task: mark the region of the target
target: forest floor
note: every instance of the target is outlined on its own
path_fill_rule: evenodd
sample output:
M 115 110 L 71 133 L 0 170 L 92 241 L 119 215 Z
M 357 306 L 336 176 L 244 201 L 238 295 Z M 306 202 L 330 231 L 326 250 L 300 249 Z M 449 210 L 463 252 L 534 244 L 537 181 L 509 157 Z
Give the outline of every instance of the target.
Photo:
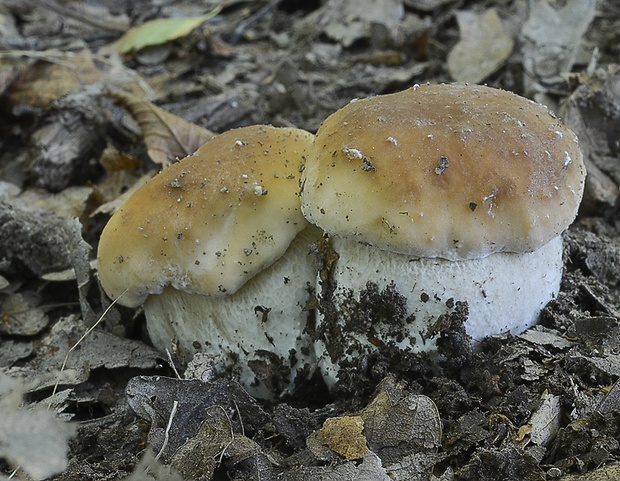
M 575 480 L 620 479 L 620 203 L 620 6 L 616 0 L 269 0 L 133 0 L 0 0 L 0 479 L 109 480 L 189 479 L 280 480 Z M 213 133 L 254 124 L 295 127 L 315 133 L 324 119 L 353 99 L 401 91 L 416 84 L 454 81 L 485 84 L 517 93 L 548 106 L 578 135 L 589 175 L 579 217 L 564 235 L 564 274 L 559 294 L 542 312 L 539 324 L 521 335 L 495 335 L 473 346 L 458 331 L 444 333 L 452 341 L 439 365 L 421 354 L 404 367 L 386 358 L 346 385 L 328 392 L 319 379 L 276 402 L 254 401 L 234 380 L 201 378 L 199 359 L 191 368 L 150 346 L 142 310 L 113 306 L 98 285 L 94 260 L 103 226 L 129 193 L 163 166 L 191 152 Z M 180 19 L 173 24 L 147 22 L 169 18 Z

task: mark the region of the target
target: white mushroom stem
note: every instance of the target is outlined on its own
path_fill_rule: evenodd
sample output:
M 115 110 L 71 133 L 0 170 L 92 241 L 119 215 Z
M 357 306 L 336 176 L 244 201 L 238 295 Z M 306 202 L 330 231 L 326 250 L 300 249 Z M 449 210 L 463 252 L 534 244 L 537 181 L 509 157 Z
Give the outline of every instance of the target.
M 334 320 L 319 316 L 317 329 L 326 333 L 323 341 L 315 344 L 320 367 L 329 387 L 336 382 L 340 363 L 373 351 L 377 343 L 392 344 L 412 353 L 435 349 L 435 340 L 423 340 L 422 336 L 440 315 L 450 310 L 446 303 L 449 299 L 468 302 L 469 316 L 465 326 L 468 334 L 476 341 L 489 334 L 506 332 L 519 333 L 535 324 L 541 310 L 559 292 L 562 270 L 562 239 L 558 236 L 532 253 L 496 253 L 483 258 L 463 261 L 452 261 L 436 258 L 420 258 L 386 251 L 348 239 L 332 237 L 332 247 L 340 257 L 330 272 L 335 286 L 331 299 L 337 313 Z M 375 318 L 363 334 L 363 326 L 353 329 L 356 320 L 347 317 L 352 315 L 351 305 L 360 300 L 360 294 L 366 289 L 368 281 L 376 284 L 380 292 L 393 283 L 398 293 L 406 298 L 407 316 L 414 315 L 402 328 L 405 336 L 397 337 L 393 324 Z M 344 353 L 341 358 L 331 359 L 327 352 L 343 352 L 330 347 L 329 327 L 321 324 L 327 322 L 339 322 L 338 331 L 343 333 L 339 342 L 344 343 Z M 317 289 L 320 306 L 326 302 L 319 283 Z
M 182 292 L 168 286 L 162 294 L 149 296 L 145 304 L 148 331 L 154 345 L 161 350 L 171 347 L 176 342 L 188 360 L 197 351 L 218 355 L 215 363 L 218 372 L 231 371 L 253 396 L 264 398 L 274 398 L 274 390 L 291 388 L 298 372 L 315 364 L 309 339 L 304 330 L 309 312 L 304 310 L 310 297 L 309 289 L 314 278 L 314 257 L 309 254 L 309 245 L 317 239 L 318 228 L 308 227 L 299 234 L 282 257 L 269 267 L 249 281 L 234 294 L 221 298 L 210 297 Z M 268 386 L 253 369 L 260 370 L 265 366 L 277 369 L 279 362 L 284 370 L 290 370 L 288 386 Z

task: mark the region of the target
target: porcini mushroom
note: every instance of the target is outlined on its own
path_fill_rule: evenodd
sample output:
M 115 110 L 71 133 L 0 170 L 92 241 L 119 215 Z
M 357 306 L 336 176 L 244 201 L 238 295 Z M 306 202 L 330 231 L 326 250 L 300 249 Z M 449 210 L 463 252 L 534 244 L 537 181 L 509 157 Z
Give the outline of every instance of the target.
M 323 278 L 317 288 L 321 314 L 318 327 L 321 362 L 328 384 L 335 382 L 341 362 L 362 358 L 381 344 L 411 351 L 433 350 L 434 342 L 424 336 L 430 325 L 456 301 L 467 301 L 469 309 L 466 331 L 475 339 L 507 331 L 518 333 L 535 323 L 542 308 L 558 293 L 562 270 L 562 233 L 574 219 L 583 193 L 585 171 L 576 136 L 543 106 L 509 92 L 481 85 L 419 85 L 402 92 L 353 101 L 324 121 L 316 136 L 303 177 L 302 209 L 307 219 L 328 233 L 338 258 L 331 269 L 331 289 Z M 383 293 L 400 303 L 397 316 L 382 314 L 369 318 L 359 307 L 366 296 Z
M 192 155 L 162 171 L 136 192 L 110 220 L 102 233 L 98 250 L 98 267 L 100 282 L 107 293 L 122 305 L 136 307 L 144 303 L 148 332 L 155 346 L 161 349 L 170 348 L 175 341 L 188 359 L 197 351 L 217 354 L 216 366 L 220 372 L 231 371 L 257 396 L 270 397 L 289 386 L 298 371 L 304 368 L 303 331 L 307 314 L 303 310 L 308 298 L 308 284 L 313 281 L 312 258 L 307 255 L 312 229 L 300 212 L 299 178 L 313 135 L 300 129 L 251 126 L 226 132 L 205 144 Z

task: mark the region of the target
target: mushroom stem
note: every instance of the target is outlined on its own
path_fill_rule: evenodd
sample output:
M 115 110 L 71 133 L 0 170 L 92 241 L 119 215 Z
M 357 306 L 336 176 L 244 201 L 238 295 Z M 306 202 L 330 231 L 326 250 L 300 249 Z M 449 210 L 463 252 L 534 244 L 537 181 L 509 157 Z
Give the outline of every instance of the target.
M 347 238 L 332 237 L 332 248 L 340 256 L 330 272 L 331 283 L 319 282 L 317 287 L 320 310 L 317 327 L 321 341 L 315 343 L 316 354 L 327 385 L 333 385 L 344 360 L 360 359 L 383 346 L 396 347 L 407 352 L 421 352 L 435 350 L 435 338 L 425 336 L 439 316 L 450 311 L 457 301 L 468 301 L 469 316 L 465 326 L 468 334 L 477 341 L 489 334 L 506 332 L 519 333 L 536 323 L 540 310 L 559 293 L 562 270 L 562 236 L 557 236 L 533 252 L 525 253 L 496 253 L 483 258 L 460 261 L 450 261 L 439 258 L 421 258 L 382 250 Z
M 284 255 L 269 267 L 243 285 L 236 293 L 222 298 L 182 292 L 169 286 L 159 295 L 150 296 L 145 304 L 148 332 L 153 343 L 160 351 L 170 347 L 175 341 L 186 359 L 190 359 L 196 351 L 216 354 L 215 366 L 218 373 L 231 372 L 254 396 L 266 399 L 293 387 L 297 376 L 304 372 L 310 373 L 314 360 L 308 335 L 303 333 L 309 313 L 305 308 L 311 296 L 311 286 L 315 268 L 313 256 L 309 255 L 309 247 L 320 235 L 319 230 L 310 225 L 295 238 Z

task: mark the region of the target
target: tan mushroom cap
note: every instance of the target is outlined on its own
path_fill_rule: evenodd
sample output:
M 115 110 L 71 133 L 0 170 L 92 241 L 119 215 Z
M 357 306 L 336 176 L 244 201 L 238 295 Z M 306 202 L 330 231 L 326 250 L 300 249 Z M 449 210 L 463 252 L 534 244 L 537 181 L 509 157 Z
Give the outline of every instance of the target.
M 575 135 L 543 106 L 509 92 L 482 86 L 457 84 L 416 86 L 402 92 L 353 101 L 329 117 L 320 127 L 310 152 L 312 160 L 306 167 L 301 209 L 309 220 L 331 234 L 352 238 L 392 251 L 425 257 L 440 257 L 454 260 L 481 257 L 497 252 L 526 252 L 534 250 L 565 230 L 575 218 L 583 192 L 585 169 Z
M 192 155 L 162 171 L 136 192 L 110 220 L 101 236 L 98 252 L 98 267 L 101 284 L 111 298 L 124 294 L 118 302 L 128 306 L 139 306 L 149 294 L 159 294 L 167 284 L 186 292 L 217 296 L 234 293 L 250 278 L 279 258 L 299 231 L 308 225 L 300 211 L 299 178 L 308 148 L 313 138 L 312 134 L 296 129 L 265 126 L 252 126 L 229 131 L 206 143 Z

